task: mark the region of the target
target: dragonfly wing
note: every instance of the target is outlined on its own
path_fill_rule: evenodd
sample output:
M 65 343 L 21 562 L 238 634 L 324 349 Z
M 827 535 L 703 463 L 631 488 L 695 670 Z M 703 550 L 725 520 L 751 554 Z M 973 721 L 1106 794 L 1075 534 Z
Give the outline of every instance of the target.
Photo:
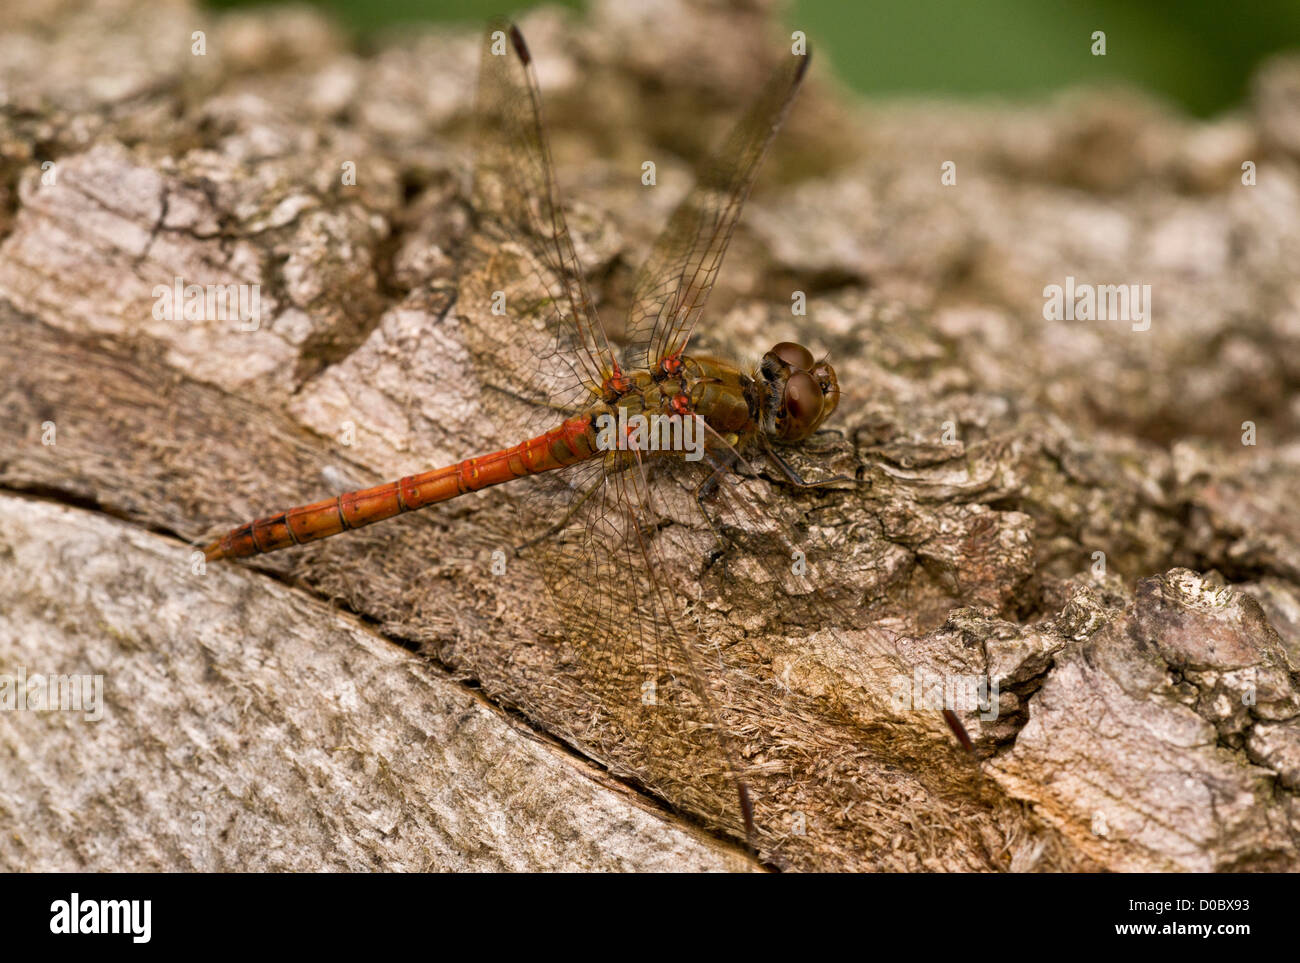
M 541 575 L 558 618 L 554 629 L 580 677 L 577 687 L 588 701 L 586 730 L 570 735 L 616 773 L 632 778 L 672 804 L 753 839 L 753 823 L 745 780 L 731 733 L 736 722 L 717 708 L 742 702 L 724 691 L 737 683 L 724 668 L 720 651 L 706 644 L 694 607 L 693 577 L 709 544 L 689 523 L 693 504 L 649 482 L 641 468 L 609 472 L 600 462 L 586 462 L 553 476 L 539 476 L 521 499 L 521 519 L 528 520 L 543 510 L 552 521 L 559 517 L 559 528 L 526 550 Z
M 548 420 L 554 420 L 557 410 L 572 410 L 588 402 L 612 369 L 613 356 L 579 263 L 558 196 L 532 58 L 517 27 L 503 20 L 494 20 L 484 38 L 476 104 L 477 130 L 473 194 L 474 229 L 470 237 L 459 288 L 459 310 L 467 344 L 486 383 L 533 406 L 549 408 Z
M 683 351 L 714 284 L 727 247 L 762 160 L 794 99 L 808 65 L 810 54 L 791 54 L 789 62 L 779 67 L 718 150 L 698 169 L 695 187 L 678 206 L 637 276 L 628 317 L 628 367 L 654 368 L 660 359 Z
M 647 463 L 646 479 L 636 468 L 612 473 L 598 460 L 534 478 L 510 496 L 519 500 L 518 530 L 546 536 L 524 550 L 549 597 L 538 635 L 558 647 L 557 678 L 536 681 L 539 691 L 523 698 L 570 703 L 566 718 L 580 721 L 560 733 L 585 753 L 680 809 L 749 840 L 766 853 L 780 852 L 789 811 L 809 771 L 838 784 L 859 774 L 842 768 L 859 755 L 905 766 L 931 760 L 936 752 L 958 752 L 940 712 L 893 705 L 900 680 L 910 682 L 916 669 L 945 672 L 942 652 L 922 651 L 910 636 L 905 606 L 895 613 L 888 602 L 912 576 L 909 553 L 881 554 L 875 541 L 837 522 L 837 498 L 814 494 L 795 497 L 750 474 L 729 474 L 700 502 L 696 493 L 712 472 L 707 463 L 662 456 Z M 824 715 L 838 731 L 855 733 L 852 744 L 822 760 L 809 759 L 806 745 L 789 737 L 790 720 Z M 536 519 L 546 519 L 551 530 L 537 532 Z
M 967 674 L 966 666 L 911 634 L 911 614 L 906 595 L 914 564 L 908 550 L 880 551 L 880 541 L 843 523 L 839 499 L 832 493 L 789 495 L 757 477 L 756 469 L 732 452 L 735 471 L 723 475 L 698 507 L 705 526 L 718 536 L 716 556 L 698 576 L 702 603 L 715 607 L 731 621 L 748 621 L 750 630 L 770 638 L 773 653 L 781 647 L 778 636 L 794 639 L 781 662 L 807 685 L 791 680 L 791 688 L 814 694 L 876 741 L 886 759 L 929 758 L 940 745 L 956 749 L 953 736 L 969 750 L 968 736 L 957 717 L 913 698 L 916 678 L 954 680 Z M 695 473 L 687 473 L 678 484 L 683 487 L 699 484 Z M 839 679 L 823 692 L 820 680 Z

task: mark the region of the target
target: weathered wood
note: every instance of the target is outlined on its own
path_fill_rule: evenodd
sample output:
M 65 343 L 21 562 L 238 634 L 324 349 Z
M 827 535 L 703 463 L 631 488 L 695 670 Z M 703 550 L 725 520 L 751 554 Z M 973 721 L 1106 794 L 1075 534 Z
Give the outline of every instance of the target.
M 105 722 L 0 712 L 6 867 L 747 867 L 746 858 L 687 827 L 692 819 L 735 837 L 738 819 L 713 762 L 685 750 L 634 767 L 635 745 L 603 726 L 526 568 L 493 575 L 485 559 L 511 521 L 509 492 L 477 496 L 246 566 L 191 571 L 186 548 L 252 517 L 510 443 L 480 416 L 464 335 L 465 145 L 478 32 L 432 32 L 356 57 L 312 14 L 204 18 L 180 5 L 163 17 L 185 45 L 106 85 L 74 32 L 100 28 L 110 51 L 160 44 L 158 14 L 145 4 L 126 17 L 90 11 L 43 34 L 48 71 L 36 76 L 0 64 L 8 92 L 0 133 L 0 488 L 0 665 L 102 671 L 115 701 Z M 762 860 L 777 867 L 841 869 L 1296 869 L 1300 636 L 1300 405 L 1293 283 L 1300 188 L 1283 61 L 1262 73 L 1252 113 L 1193 126 L 1144 101 L 1109 93 L 1017 110 L 921 105 L 856 114 L 814 83 L 792 114 L 723 269 L 710 336 L 748 355 L 793 337 L 831 353 L 845 394 L 834 427 L 802 465 L 861 479 L 854 490 L 796 494 L 763 477 L 744 486 L 787 525 L 810 525 L 843 556 L 832 594 L 855 601 L 856 625 L 797 626 L 749 580 L 702 584 L 710 683 L 751 775 Z M 755 89 L 754 55 L 776 43 L 760 17 L 727 20 L 729 44 L 710 44 L 716 10 L 633 23 L 612 4 L 586 25 L 548 11 L 526 19 L 582 257 L 612 318 L 632 264 L 690 178 L 661 142 L 690 152 Z M 906 664 L 997 681 L 1001 713 L 987 724 L 967 712 L 981 762 L 965 763 L 937 716 L 896 709 L 888 685 Z M 1043 288 L 1071 276 L 1096 283 L 1151 283 L 1153 323 L 1043 320 Z M 155 319 L 153 289 L 174 280 L 262 285 L 263 325 Z M 555 742 L 621 773 L 637 768 L 636 782 L 614 782 Z M 188 55 L 189 31 L 207 28 L 210 60 Z M 645 158 L 660 164 L 655 191 L 637 180 Z M 793 290 L 810 294 L 808 318 L 789 315 Z M 939 184 L 943 161 L 957 162 L 957 186 Z M 1258 185 L 1241 184 L 1241 161 L 1257 163 Z M 356 163 L 357 186 L 339 182 L 343 163 Z M 1258 445 L 1242 446 L 1243 421 L 1255 423 Z M 667 820 L 634 789 L 670 804 Z
M 741 870 L 754 866 L 750 857 L 669 819 L 620 786 L 351 617 L 282 583 L 233 568 L 197 573 L 187 546 L 84 510 L 10 496 L 0 498 L 0 592 L 5 674 L 102 676 L 102 711 L 4 712 L 5 777 L 0 799 L 7 830 L 0 839 L 0 863 L 10 870 L 506 870 L 585 869 Z

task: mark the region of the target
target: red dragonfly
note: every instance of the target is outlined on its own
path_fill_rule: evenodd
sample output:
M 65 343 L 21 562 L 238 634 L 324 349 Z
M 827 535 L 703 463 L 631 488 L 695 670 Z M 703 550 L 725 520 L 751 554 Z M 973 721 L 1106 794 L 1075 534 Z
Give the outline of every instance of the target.
M 527 431 L 526 440 L 483 456 L 260 518 L 230 531 L 205 549 L 208 560 L 248 557 L 321 539 L 526 476 L 535 476 L 517 500 L 518 551 L 536 561 L 566 643 L 585 668 L 606 728 L 652 752 L 700 751 L 696 786 L 658 787 L 666 798 L 715 809 L 720 784 L 731 786 L 747 839 L 754 841 L 753 808 L 738 753 L 717 709 L 708 643 L 700 628 L 700 605 L 717 605 L 739 582 L 764 588 L 785 618 L 812 626 L 844 615 L 846 609 L 818 586 L 807 540 L 747 490 L 754 455 L 764 456 L 795 487 L 819 487 L 802 479 L 779 449 L 808 440 L 836 408 L 841 394 L 833 366 L 795 342 L 776 343 L 752 369 L 688 349 L 758 169 L 806 74 L 809 57 L 795 53 L 773 75 L 715 155 L 699 169 L 694 188 L 675 211 L 634 283 L 623 353 L 616 352 L 595 308 L 559 203 L 531 55 L 517 27 L 501 21 L 490 24 L 484 42 L 476 108 L 479 122 L 473 198 L 476 226 L 468 244 L 459 294 L 460 328 L 486 387 L 484 405 L 505 432 Z M 614 769 L 657 787 L 653 765 L 638 765 L 619 747 L 604 747 Z M 970 744 L 955 715 L 944 713 L 965 746 Z

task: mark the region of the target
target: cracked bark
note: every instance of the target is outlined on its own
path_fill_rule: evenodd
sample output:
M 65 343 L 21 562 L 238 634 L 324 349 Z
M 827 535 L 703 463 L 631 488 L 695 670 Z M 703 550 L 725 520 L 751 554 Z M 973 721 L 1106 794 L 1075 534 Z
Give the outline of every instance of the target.
M 477 534 L 504 504 L 496 495 L 458 502 L 244 567 L 193 573 L 188 546 L 248 517 L 500 446 L 481 419 L 456 312 L 477 32 L 433 31 L 355 54 L 327 22 L 304 12 L 208 17 L 183 4 L 110 15 L 91 3 L 33 30 L 42 13 L 5 13 L 32 46 L 0 58 L 0 515 L 0 670 L 103 672 L 110 709 L 99 724 L 39 713 L 0 713 L 1 863 L 10 868 L 742 867 L 753 863 L 692 822 L 725 834 L 727 802 L 690 791 L 690 769 L 662 774 L 669 811 L 581 759 L 609 754 L 539 625 L 528 577 L 491 578 L 477 562 Z M 822 79 L 802 96 L 751 201 L 711 302 L 714 341 L 750 355 L 788 337 L 830 351 L 845 391 L 837 428 L 802 465 L 862 479 L 853 491 L 793 495 L 763 479 L 747 483 L 756 497 L 809 520 L 870 566 L 844 573 L 843 591 L 862 601 L 860 632 L 903 636 L 918 662 L 998 683 L 999 717 L 966 716 L 980 759 L 963 765 L 943 730 L 897 710 L 880 693 L 895 664 L 867 659 L 843 633 L 797 630 L 737 590 L 729 611 L 705 612 L 732 668 L 717 684 L 757 793 L 761 858 L 775 867 L 840 869 L 1295 869 L 1300 775 L 1300 526 L 1294 509 L 1300 460 L 1300 297 L 1291 278 L 1300 232 L 1296 61 L 1268 64 L 1242 114 L 1194 124 L 1134 95 L 1079 93 L 1040 108 L 852 107 Z M 766 19 L 691 8 L 647 27 L 608 5 L 581 22 L 548 10 L 522 23 L 539 66 L 570 221 L 606 318 L 615 318 L 628 273 L 688 181 L 686 163 L 756 86 L 754 55 L 775 43 Z M 1153 325 L 1042 320 L 1042 288 L 1065 279 L 1153 284 Z M 180 276 L 193 283 L 260 283 L 266 324 L 251 332 L 223 322 L 155 320 L 153 288 Z M 645 157 L 659 161 L 659 189 L 628 188 Z M 808 318 L 788 314 L 793 289 L 810 293 Z M 186 37 L 207 30 L 209 56 L 191 57 Z M 939 187 L 939 164 L 957 162 L 958 186 Z M 1241 185 L 1241 161 L 1257 163 L 1259 184 Z M 345 161 L 357 164 L 357 186 L 339 183 Z M 1241 445 L 1242 421 L 1255 423 L 1258 444 Z M 735 43 L 705 42 L 721 26 Z

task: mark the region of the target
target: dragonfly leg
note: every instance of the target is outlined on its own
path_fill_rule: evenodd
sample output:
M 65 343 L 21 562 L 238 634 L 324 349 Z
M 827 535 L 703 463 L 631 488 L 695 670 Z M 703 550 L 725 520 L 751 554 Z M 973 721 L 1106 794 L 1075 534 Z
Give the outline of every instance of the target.
M 712 473 L 696 488 L 696 497 L 701 513 L 713 532 L 717 543 L 708 560 L 710 566 L 724 556 L 729 546 L 720 526 L 711 515 L 705 501 L 712 496 L 731 469 L 728 463 L 712 454 L 706 450 L 705 455 L 713 469 Z
M 821 481 L 813 482 L 805 480 L 789 462 L 774 448 L 770 446 L 765 446 L 765 452 L 774 464 L 778 466 L 789 481 L 800 488 L 811 489 L 826 487 L 847 482 L 856 483 L 856 479 L 846 475 L 837 475 Z

